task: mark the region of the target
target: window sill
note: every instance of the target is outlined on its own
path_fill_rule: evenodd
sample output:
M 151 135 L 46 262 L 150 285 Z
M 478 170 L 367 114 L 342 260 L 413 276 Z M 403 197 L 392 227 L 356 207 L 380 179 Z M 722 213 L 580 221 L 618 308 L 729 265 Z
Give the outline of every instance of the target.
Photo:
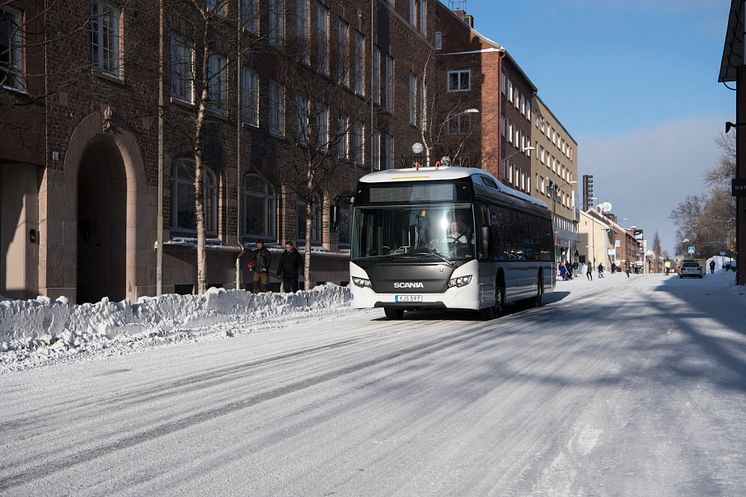
M 255 123 L 243 122 L 243 120 L 241 124 L 242 128 L 246 128 L 259 129 L 260 127 L 259 123 Z
M 168 98 L 170 103 L 183 108 L 190 109 L 190 110 L 194 108 L 195 106 L 194 102 L 190 102 L 185 100 L 180 99 L 180 98 L 172 96 Z
M 471 88 L 467 88 L 469 89 L 449 89 L 448 88 L 447 93 L 461 93 L 470 92 L 471 90 Z
M 120 86 L 125 86 L 126 84 L 125 80 L 121 77 L 110 74 L 94 68 L 90 69 L 94 75 L 99 78 L 106 81 L 116 84 Z

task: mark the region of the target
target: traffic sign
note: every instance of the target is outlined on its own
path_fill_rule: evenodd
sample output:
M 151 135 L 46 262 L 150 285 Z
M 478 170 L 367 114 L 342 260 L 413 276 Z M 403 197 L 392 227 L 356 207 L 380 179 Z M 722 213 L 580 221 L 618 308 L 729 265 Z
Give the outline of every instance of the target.
M 691 255 L 695 254 L 695 247 L 693 246 L 689 246 L 688 249 L 688 253 Z
M 726 255 L 726 252 L 725 251 L 721 251 L 720 250 L 719 255 L 722 257 Z
M 746 196 L 746 179 L 732 179 L 732 196 Z

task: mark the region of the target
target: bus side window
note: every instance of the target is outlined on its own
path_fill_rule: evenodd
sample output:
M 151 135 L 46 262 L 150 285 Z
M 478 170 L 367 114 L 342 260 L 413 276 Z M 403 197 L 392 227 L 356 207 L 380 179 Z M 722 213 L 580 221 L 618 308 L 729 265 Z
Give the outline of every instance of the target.
M 505 242 L 504 236 L 500 236 L 503 229 L 502 209 L 498 206 L 492 205 L 490 208 L 490 221 L 492 236 L 491 244 L 492 246 L 492 250 L 491 259 L 495 260 L 499 260 L 503 258 L 504 249 L 503 245 Z

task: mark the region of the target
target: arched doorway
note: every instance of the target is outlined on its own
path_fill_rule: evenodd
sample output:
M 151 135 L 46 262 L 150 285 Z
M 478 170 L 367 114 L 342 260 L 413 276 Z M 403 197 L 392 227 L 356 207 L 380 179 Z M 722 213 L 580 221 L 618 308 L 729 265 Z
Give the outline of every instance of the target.
M 77 303 L 96 302 L 105 296 L 114 301 L 125 298 L 127 275 L 127 179 L 123 159 L 115 143 L 108 136 L 99 136 L 88 145 L 82 157 L 78 173 L 78 190 L 77 299 Z

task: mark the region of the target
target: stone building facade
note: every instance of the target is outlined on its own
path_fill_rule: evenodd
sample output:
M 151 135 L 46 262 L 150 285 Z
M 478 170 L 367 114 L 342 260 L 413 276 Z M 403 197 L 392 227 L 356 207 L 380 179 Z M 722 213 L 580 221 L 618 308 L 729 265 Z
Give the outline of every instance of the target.
M 343 137 L 333 143 L 334 173 L 313 194 L 314 210 L 312 274 L 314 281 L 346 281 L 350 217 L 343 211 L 338 229 L 331 229 L 330 209 L 335 200 L 353 192 L 357 178 L 373 169 L 394 167 L 411 144 L 419 140 L 424 109 L 426 61 L 432 58 L 436 2 L 427 0 L 405 2 L 237 0 L 205 2 L 217 15 L 203 45 L 200 18 L 188 2 L 166 0 L 163 198 L 158 199 L 158 132 L 159 16 L 156 1 L 76 0 L 39 18 L 39 1 L 15 0 L 2 8 L 2 23 L 16 23 L 21 33 L 47 35 L 46 42 L 20 48 L 14 74 L 38 75 L 13 87 L 6 80 L 0 93 L 3 104 L 18 114 L 0 113 L 4 131 L 0 151 L 0 187 L 2 191 L 2 294 L 14 297 L 66 295 L 74 302 L 154 295 L 156 278 L 155 249 L 157 205 L 162 201 L 164 220 L 163 292 L 192 292 L 196 281 L 192 176 L 194 143 L 202 145 L 205 159 L 205 210 L 208 241 L 207 284 L 231 287 L 236 284 L 236 261 L 243 248 L 261 238 L 271 246 L 302 238 L 298 181 L 303 144 L 292 138 L 294 127 L 303 121 L 295 109 L 327 108 L 323 125 L 305 124 L 310 129 L 324 129 L 327 136 L 344 127 Z M 204 60 L 209 76 L 208 111 L 203 141 L 191 139 L 201 87 L 193 76 Z M 350 112 L 331 115 L 332 103 Z M 34 105 L 12 105 L 26 99 Z
M 562 261 L 576 262 L 578 224 L 576 200 L 578 169 L 578 146 L 576 141 L 545 103 L 536 95 L 533 99 L 533 113 L 532 144 L 534 148 L 531 160 L 533 182 L 531 194 L 544 200 L 553 211 L 554 217 L 556 259 Z

